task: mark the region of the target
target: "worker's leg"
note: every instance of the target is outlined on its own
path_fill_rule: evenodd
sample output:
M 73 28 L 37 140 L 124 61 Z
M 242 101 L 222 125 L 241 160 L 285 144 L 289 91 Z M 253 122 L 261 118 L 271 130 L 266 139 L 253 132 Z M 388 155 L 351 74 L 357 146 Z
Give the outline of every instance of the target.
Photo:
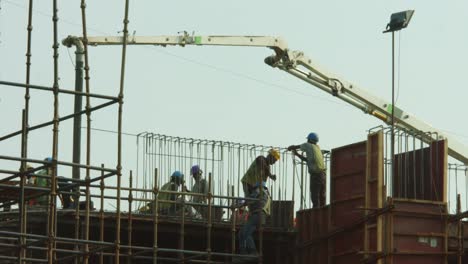
M 326 205 L 326 174 L 324 171 L 320 176 L 320 187 L 319 198 L 320 206 L 322 207 Z
M 313 208 L 317 208 L 321 207 L 320 200 L 320 190 L 321 192 L 320 185 L 321 187 L 320 180 L 320 175 L 319 175 L 315 173 L 310 173 L 310 194 L 311 200 L 313 204 Z
M 256 248 L 255 243 L 253 238 L 253 234 L 257 228 L 258 223 L 259 225 L 260 219 L 260 215 L 259 213 L 255 213 L 250 215 L 247 221 L 242 227 L 239 232 L 239 246 L 240 254 L 256 254 Z

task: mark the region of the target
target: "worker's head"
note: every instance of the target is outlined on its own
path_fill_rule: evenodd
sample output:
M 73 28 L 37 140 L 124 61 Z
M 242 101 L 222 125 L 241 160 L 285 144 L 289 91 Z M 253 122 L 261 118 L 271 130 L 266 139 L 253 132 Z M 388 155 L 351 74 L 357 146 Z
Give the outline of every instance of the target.
M 280 154 L 278 150 L 274 149 L 270 149 L 268 152 L 267 160 L 270 165 L 274 164 L 274 163 L 280 159 Z
M 312 132 L 308 134 L 307 139 L 309 143 L 313 143 L 314 144 L 318 143 L 319 139 L 318 135 L 319 134 Z
M 171 181 L 172 181 L 178 185 L 181 185 L 182 184 L 184 179 L 184 175 L 179 171 L 174 171 L 171 176 Z
M 203 172 L 200 168 L 200 166 L 198 165 L 194 165 L 191 167 L 190 174 L 195 178 L 193 179 L 198 180 L 200 179 Z
M 51 173 L 52 169 L 52 161 L 53 161 L 52 157 L 46 157 L 44 160 L 45 164 L 44 162 L 44 166 L 46 166 L 45 168 L 49 174 Z

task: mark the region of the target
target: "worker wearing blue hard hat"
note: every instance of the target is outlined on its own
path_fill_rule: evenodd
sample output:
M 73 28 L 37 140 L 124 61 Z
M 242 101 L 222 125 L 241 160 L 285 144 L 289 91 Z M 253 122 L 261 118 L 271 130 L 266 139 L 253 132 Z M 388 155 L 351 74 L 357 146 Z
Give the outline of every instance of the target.
M 314 208 L 323 207 L 326 202 L 326 169 L 322 152 L 318 144 L 319 138 L 318 133 L 312 132 L 307 135 L 307 142 L 300 145 L 292 145 L 288 147 L 288 151 L 291 151 L 298 157 L 303 161 L 305 161 L 308 167 L 308 171 L 310 175 L 310 195 Z M 306 154 L 304 156 L 296 151 L 301 150 Z
M 158 195 L 159 200 L 158 209 L 159 213 L 164 214 L 171 214 L 176 212 L 177 208 L 176 204 L 164 202 L 162 201 L 176 201 L 178 197 L 178 194 L 168 193 L 163 192 L 166 191 L 171 191 L 175 192 L 178 191 L 180 186 L 184 184 L 184 174 L 177 170 L 171 174 L 170 181 L 162 186 L 160 189 L 161 192 Z M 152 210 L 151 208 L 148 209 Z

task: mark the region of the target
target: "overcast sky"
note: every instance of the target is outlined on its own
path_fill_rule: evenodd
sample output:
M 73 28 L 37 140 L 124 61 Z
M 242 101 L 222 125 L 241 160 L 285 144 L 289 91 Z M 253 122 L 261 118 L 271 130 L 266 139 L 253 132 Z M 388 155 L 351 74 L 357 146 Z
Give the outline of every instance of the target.
M 386 100 L 391 101 L 391 34 L 382 34 L 392 12 L 410 9 L 416 10 L 408 29 L 396 34 L 397 62 L 400 74 L 397 79 L 397 105 L 407 111 L 468 145 L 468 127 L 464 105 L 468 94 L 464 79 L 468 62 L 467 0 L 444 1 L 305 1 L 248 0 L 228 1 L 211 0 L 195 1 L 167 1 L 139 0 L 130 2 L 129 31 L 138 35 L 174 35 L 183 30 L 200 35 L 267 35 L 284 37 L 291 49 L 303 51 L 316 62 L 330 71 Z M 264 64 L 262 59 L 272 54 L 271 50 L 259 48 L 207 47 L 133 47 L 128 48 L 123 128 L 124 132 L 135 134 L 145 131 L 184 137 L 213 139 L 266 145 L 285 146 L 301 143 L 311 130 L 320 134 L 322 148 L 329 149 L 364 140 L 368 129 L 382 124 L 382 122 L 296 78 Z M 0 0 L 0 81 L 24 82 L 26 74 L 27 1 Z M 31 83 L 52 87 L 53 80 L 51 3 L 34 0 Z M 91 92 L 117 96 L 119 87 L 121 47 L 90 47 Z M 117 35 L 123 28 L 124 1 L 118 0 L 87 1 L 88 35 Z M 24 106 L 24 90 L 0 85 L 0 135 L 20 129 L 21 110 Z M 59 40 L 71 35 L 81 35 L 81 18 L 80 1 L 59 1 Z M 116 137 L 112 134 L 94 131 L 92 135 L 93 165 L 104 163 L 110 167 L 116 167 Z M 32 91 L 30 125 L 52 120 L 52 93 Z M 40 159 L 51 155 L 52 127 L 30 133 L 29 157 Z M 60 88 L 74 89 L 74 50 L 60 45 Z M 117 105 L 93 113 L 93 128 L 117 130 Z M 60 159 L 71 161 L 71 121 L 60 125 Z M 124 173 L 136 168 L 134 136 L 124 136 Z M 1 154 L 18 156 L 20 152 L 19 138 L 0 142 Z M 65 95 L 60 100 L 61 117 L 73 111 L 72 97 Z M 102 101 L 93 100 L 93 106 Z M 15 167 L 16 163 L 4 163 Z

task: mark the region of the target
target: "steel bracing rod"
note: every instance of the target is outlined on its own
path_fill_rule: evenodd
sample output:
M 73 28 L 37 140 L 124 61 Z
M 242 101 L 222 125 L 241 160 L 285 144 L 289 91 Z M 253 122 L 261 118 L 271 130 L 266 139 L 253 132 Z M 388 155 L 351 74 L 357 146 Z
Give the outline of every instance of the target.
M 116 222 L 116 234 L 115 263 L 120 264 L 120 228 L 121 230 L 120 213 L 121 209 L 120 201 L 121 193 L 120 186 L 121 188 L 122 166 L 122 121 L 123 105 L 124 91 L 125 75 L 126 57 L 127 43 L 128 31 L 128 27 L 129 19 L 128 21 L 129 7 L 129 0 L 125 0 L 125 7 L 123 25 L 123 37 L 124 39 L 122 47 L 121 71 L 120 74 L 120 88 L 118 97 L 119 99 L 118 119 L 117 152 L 117 202 L 116 215 L 117 213 Z
M 85 110 L 59 118 L 57 118 L 57 122 L 61 122 L 83 114 L 87 111 L 95 111 L 100 109 L 114 104 L 118 102 L 116 101 L 110 101 L 97 106 L 90 108 L 92 109 Z M 34 126 L 30 127 L 26 129 L 28 132 L 34 130 L 45 127 L 51 125 L 55 124 L 55 120 L 47 122 Z M 21 134 L 23 130 L 19 130 L 19 131 L 0 137 L 0 141 L 6 140 L 7 139 Z
M 118 97 L 111 96 L 98 94 L 94 94 L 90 93 L 88 94 L 85 92 L 78 92 L 73 90 L 59 89 L 58 88 L 58 92 L 61 94 L 67 94 L 83 96 L 95 98 L 99 99 L 112 100 L 118 100 Z M 26 88 L 39 90 L 50 91 L 54 92 L 54 88 L 44 86 L 29 84 L 29 85 L 21 83 L 12 82 L 6 81 L 0 81 L 0 85 L 3 85 L 15 87 Z
M 89 168 L 92 170 L 102 171 L 107 172 L 114 173 L 118 172 L 115 169 L 105 168 L 93 166 L 90 166 L 68 162 L 60 161 L 59 162 L 58 160 L 54 162 L 58 165 L 69 166 L 74 166 L 82 168 Z M 18 161 L 22 161 L 36 163 L 41 163 L 45 165 L 45 167 L 48 163 L 50 167 L 50 163 L 46 161 L 42 160 L 32 159 L 27 158 L 25 159 L 16 157 L 0 155 L 0 160 L 4 159 L 5 160 Z

